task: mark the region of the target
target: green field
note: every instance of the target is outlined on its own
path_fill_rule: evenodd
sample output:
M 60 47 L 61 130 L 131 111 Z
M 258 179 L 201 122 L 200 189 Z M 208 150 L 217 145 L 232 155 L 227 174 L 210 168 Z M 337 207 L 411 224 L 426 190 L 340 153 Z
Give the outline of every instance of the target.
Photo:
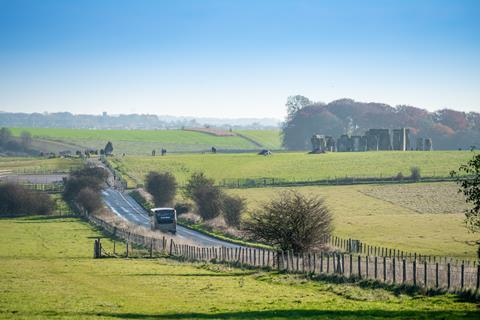
M 332 153 L 312 155 L 304 153 L 276 153 L 267 157 L 254 154 L 182 154 L 168 155 L 164 157 L 133 156 L 119 157 L 113 159 L 121 171 L 128 174 L 135 179 L 138 183 L 142 183 L 145 176 L 149 171 L 168 171 L 174 174 L 180 183 L 184 183 L 194 171 L 202 171 L 219 182 L 225 179 L 260 178 L 269 178 L 284 179 L 290 181 L 311 181 L 321 179 L 332 179 L 346 177 L 389 177 L 396 176 L 398 172 L 402 172 L 407 177 L 410 173 L 410 167 L 415 166 L 420 167 L 422 176 L 448 176 L 450 171 L 456 169 L 472 157 L 472 153 L 465 151 L 445 151 L 423 152 L 410 151 L 406 152 L 371 152 L 349 153 Z
M 458 204 L 458 197 L 457 190 L 453 183 L 437 183 L 425 184 L 388 185 L 382 186 L 367 185 L 347 186 L 298 187 L 294 189 L 303 193 L 323 197 L 334 218 L 334 234 L 343 238 L 359 239 L 370 245 L 393 248 L 410 252 L 416 252 L 423 255 L 437 255 L 455 257 L 459 259 L 475 259 L 477 246 L 472 244 L 479 236 L 468 232 L 463 221 L 464 217 L 462 210 L 467 207 Z M 258 188 L 254 189 L 230 189 L 229 193 L 239 195 L 247 199 L 249 212 L 255 211 L 265 202 L 273 198 L 283 191 L 290 190 L 285 188 Z M 371 190 L 378 190 L 385 189 L 387 197 L 390 188 L 394 188 L 398 193 L 398 200 L 385 199 L 369 196 Z M 425 208 L 424 203 L 433 200 L 437 209 L 436 213 L 420 213 L 416 208 Z M 407 194 L 413 187 L 418 194 L 417 198 L 402 199 L 402 193 Z M 420 197 L 428 189 L 433 189 L 439 197 L 435 198 L 430 194 Z M 457 212 L 451 214 L 452 209 Z
M 14 173 L 26 173 L 59 172 L 67 172 L 71 169 L 82 165 L 83 161 L 79 159 L 71 158 L 57 158 L 51 159 L 28 157 L 0 157 L 0 171 L 10 171 Z
M 282 149 L 281 136 L 279 130 L 239 130 L 235 133 L 239 133 L 255 141 L 260 144 L 265 148 L 275 150 Z
M 220 150 L 245 150 L 260 149 L 257 145 L 248 140 L 238 136 L 216 136 L 209 134 L 199 132 L 179 130 L 100 130 L 78 129 L 48 128 L 12 128 L 12 133 L 18 137 L 22 131 L 29 131 L 36 140 L 34 144 L 42 148 L 68 149 L 73 150 L 89 148 L 98 149 L 104 148 L 105 144 L 109 141 L 113 142 L 115 154 L 132 154 L 143 155 L 150 154 L 153 149 L 159 151 L 162 147 L 172 152 L 207 151 L 213 146 Z M 277 144 L 275 137 L 278 137 L 278 131 L 271 130 L 263 132 L 259 131 L 242 131 L 242 133 L 254 139 L 258 138 L 260 144 L 265 142 L 272 146 Z
M 355 285 L 337 285 L 316 281 L 308 281 L 300 276 L 242 270 L 212 265 L 182 263 L 164 259 L 92 259 L 92 239 L 87 238 L 98 234 L 89 225 L 74 218 L 31 217 L 15 219 L 0 219 L 0 302 L 0 318 L 11 319 L 33 318 L 37 319 L 66 318 L 191 319 L 195 318 L 250 319 L 324 318 L 339 319 L 382 318 L 397 319 L 411 318 L 434 319 L 474 319 L 480 316 L 477 306 L 473 303 L 462 302 L 451 294 L 433 297 L 398 295 L 383 289 L 363 289 Z M 104 246 L 107 251 L 111 251 L 112 243 L 105 239 Z

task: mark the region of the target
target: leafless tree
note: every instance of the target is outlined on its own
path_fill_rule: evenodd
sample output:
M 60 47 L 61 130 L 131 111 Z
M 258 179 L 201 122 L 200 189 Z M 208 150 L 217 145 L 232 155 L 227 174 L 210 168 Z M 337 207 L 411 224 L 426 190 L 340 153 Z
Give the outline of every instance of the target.
M 252 239 L 273 245 L 283 250 L 293 250 L 296 252 L 304 252 L 316 248 L 322 244 L 326 236 L 330 235 L 332 228 L 332 216 L 321 198 L 303 195 L 295 191 L 289 191 L 280 194 L 278 198 L 264 204 L 263 209 L 258 212 L 253 213 L 250 218 L 244 224 L 244 229 Z

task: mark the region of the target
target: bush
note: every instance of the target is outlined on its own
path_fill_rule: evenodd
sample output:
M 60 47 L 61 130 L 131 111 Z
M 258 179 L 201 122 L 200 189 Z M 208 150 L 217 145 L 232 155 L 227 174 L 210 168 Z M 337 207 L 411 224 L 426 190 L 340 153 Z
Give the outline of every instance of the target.
M 92 189 L 88 187 L 81 189 L 80 191 L 77 196 L 76 195 L 75 201 L 85 209 L 88 213 L 92 213 L 97 210 L 102 208 L 103 204 L 102 199 L 98 191 Z
M 404 176 L 402 172 L 398 172 L 395 178 L 396 180 L 401 181 L 404 179 Z
M 156 206 L 163 206 L 170 205 L 174 199 L 176 194 L 177 186 L 176 180 L 174 176 L 168 172 L 161 173 L 153 172 L 149 172 L 146 178 L 145 186 L 147 191 L 153 196 L 154 202 Z
M 421 179 L 421 175 L 420 168 L 416 167 L 412 167 L 410 170 L 411 172 L 410 179 L 414 181 L 419 181 Z
M 229 226 L 238 228 L 240 225 L 242 212 L 245 210 L 246 204 L 244 199 L 238 196 L 234 196 L 224 195 L 223 200 L 223 213 L 226 224 Z
M 20 185 L 12 183 L 0 184 L 0 215 L 13 215 L 17 216 L 28 215 L 34 215 L 39 214 L 46 215 L 51 214 L 54 208 L 54 202 L 48 194 L 30 190 Z
M 96 192 L 100 192 L 102 188 L 108 177 L 108 173 L 105 169 L 97 167 L 86 167 L 72 172 L 68 178 L 66 179 L 64 192 L 63 193 L 64 200 L 71 201 L 75 199 L 82 189 L 88 188 Z
M 198 213 L 202 218 L 204 220 L 213 219 L 221 214 L 223 206 L 223 194 L 219 187 L 214 185 L 214 180 L 208 178 L 202 173 L 194 173 L 190 178 L 184 190 L 184 195 L 188 198 L 194 201 L 197 207 Z
M 323 244 L 324 237 L 330 235 L 332 228 L 332 217 L 328 209 L 326 208 L 322 199 L 314 197 L 308 197 L 294 191 L 290 191 L 281 194 L 277 199 L 263 205 L 263 210 L 252 214 L 249 220 L 244 223 L 244 229 L 253 240 L 259 241 L 276 246 L 283 250 L 293 250 L 296 252 L 304 252 L 315 248 Z
M 186 202 L 177 202 L 175 206 L 175 209 L 178 215 L 184 214 L 189 212 L 192 210 L 192 206 L 190 203 Z

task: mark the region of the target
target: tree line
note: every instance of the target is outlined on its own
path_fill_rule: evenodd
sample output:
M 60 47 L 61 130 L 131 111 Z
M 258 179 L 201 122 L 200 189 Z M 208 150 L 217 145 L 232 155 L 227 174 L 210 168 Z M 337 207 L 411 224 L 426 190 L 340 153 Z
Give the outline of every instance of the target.
M 380 103 L 368 103 L 358 102 L 351 99 L 342 99 L 333 101 L 327 104 L 320 102 L 314 102 L 304 96 L 296 95 L 288 98 L 286 104 L 287 116 L 282 128 L 283 146 L 290 150 L 308 150 L 310 146 L 310 139 L 313 134 L 322 134 L 337 137 L 343 134 L 356 135 L 361 135 L 367 130 L 373 128 L 381 128 L 390 129 L 406 127 L 411 128 L 412 137 L 432 138 L 435 149 L 469 149 L 473 147 L 478 147 L 480 139 L 480 113 L 472 112 L 463 112 L 450 109 L 444 109 L 432 112 L 414 106 L 400 105 L 395 107 Z

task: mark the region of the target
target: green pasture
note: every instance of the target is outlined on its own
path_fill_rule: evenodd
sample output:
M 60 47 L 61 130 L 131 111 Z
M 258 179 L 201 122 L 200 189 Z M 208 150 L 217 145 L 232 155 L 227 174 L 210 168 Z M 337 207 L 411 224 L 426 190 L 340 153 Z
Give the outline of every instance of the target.
M 208 176 L 213 178 L 219 183 L 224 179 L 265 178 L 283 179 L 290 181 L 313 181 L 321 179 L 331 179 L 349 177 L 390 177 L 395 176 L 401 171 L 405 177 L 410 174 L 410 168 L 414 166 L 419 167 L 423 176 L 448 176 L 451 170 L 458 169 L 459 165 L 464 163 L 472 157 L 472 153 L 467 151 L 444 151 L 422 152 L 413 151 L 401 152 L 384 152 L 331 153 L 311 155 L 306 153 L 293 152 L 275 153 L 271 156 L 261 156 L 254 154 L 172 154 L 164 157 L 134 156 L 117 157 L 112 160 L 122 172 L 128 174 L 139 183 L 142 183 L 145 176 L 149 171 L 168 171 L 174 174 L 180 183 L 184 183 L 193 172 L 202 171 Z
M 474 244 L 478 236 L 467 231 L 464 222 L 464 214 L 461 208 L 455 213 L 447 213 L 451 202 L 456 198 L 455 188 L 448 188 L 447 192 L 442 190 L 451 183 L 432 183 L 430 184 L 406 184 L 401 186 L 406 190 L 419 185 L 423 188 L 436 188 L 442 197 L 437 213 L 421 213 L 415 210 L 415 204 L 420 205 L 425 201 L 429 201 L 428 197 L 407 199 L 403 202 L 391 202 L 367 195 L 369 189 L 377 187 L 369 185 L 298 187 L 293 189 L 306 194 L 318 196 L 324 199 L 334 218 L 334 234 L 343 238 L 359 239 L 370 245 L 393 248 L 409 252 L 416 252 L 423 255 L 434 255 L 455 257 L 459 259 L 475 259 L 478 246 Z M 254 189 L 232 189 L 227 191 L 231 194 L 238 195 L 247 199 L 249 213 L 260 209 L 262 204 L 276 197 L 282 192 L 293 188 L 256 188 Z M 378 186 L 384 188 L 395 187 L 390 185 Z
M 275 150 L 282 149 L 282 145 L 281 134 L 280 130 L 237 130 L 233 132 L 235 132 L 245 136 L 255 141 L 260 144 L 265 148 Z
M 442 295 L 433 297 L 398 295 L 383 289 L 364 289 L 355 285 L 339 284 L 306 280 L 300 276 L 243 270 L 213 265 L 182 263 L 166 259 L 92 259 L 93 239 L 88 238 L 99 234 L 86 223 L 74 218 L 30 217 L 15 219 L 0 219 L 0 230 L 0 318 L 7 319 L 87 319 L 91 318 L 168 319 L 220 318 L 225 319 L 275 319 L 308 318 L 355 319 L 365 318 L 388 319 L 420 318 L 425 319 L 475 319 L 480 315 L 476 304 L 461 301 L 453 295 Z M 112 251 L 112 243 L 105 238 L 104 246 L 107 251 Z M 117 250 L 123 250 L 123 246 L 117 246 Z
M 109 140 L 113 143 L 115 154 L 132 154 L 145 155 L 149 154 L 155 149 L 158 153 L 161 147 L 173 152 L 200 151 L 209 151 L 213 145 L 216 149 L 229 150 L 249 150 L 260 148 L 247 139 L 237 136 L 215 136 L 210 134 L 199 132 L 179 130 L 101 130 L 79 129 L 47 128 L 12 128 L 12 133 L 18 136 L 23 131 L 27 131 L 31 133 L 33 137 L 44 143 L 48 142 L 58 144 L 61 146 L 51 145 L 54 147 L 70 146 L 71 149 L 85 148 L 102 149 Z M 278 131 L 273 131 L 266 133 L 261 133 L 258 131 L 253 131 L 253 135 L 268 142 L 273 139 L 269 136 L 274 136 L 278 135 Z

